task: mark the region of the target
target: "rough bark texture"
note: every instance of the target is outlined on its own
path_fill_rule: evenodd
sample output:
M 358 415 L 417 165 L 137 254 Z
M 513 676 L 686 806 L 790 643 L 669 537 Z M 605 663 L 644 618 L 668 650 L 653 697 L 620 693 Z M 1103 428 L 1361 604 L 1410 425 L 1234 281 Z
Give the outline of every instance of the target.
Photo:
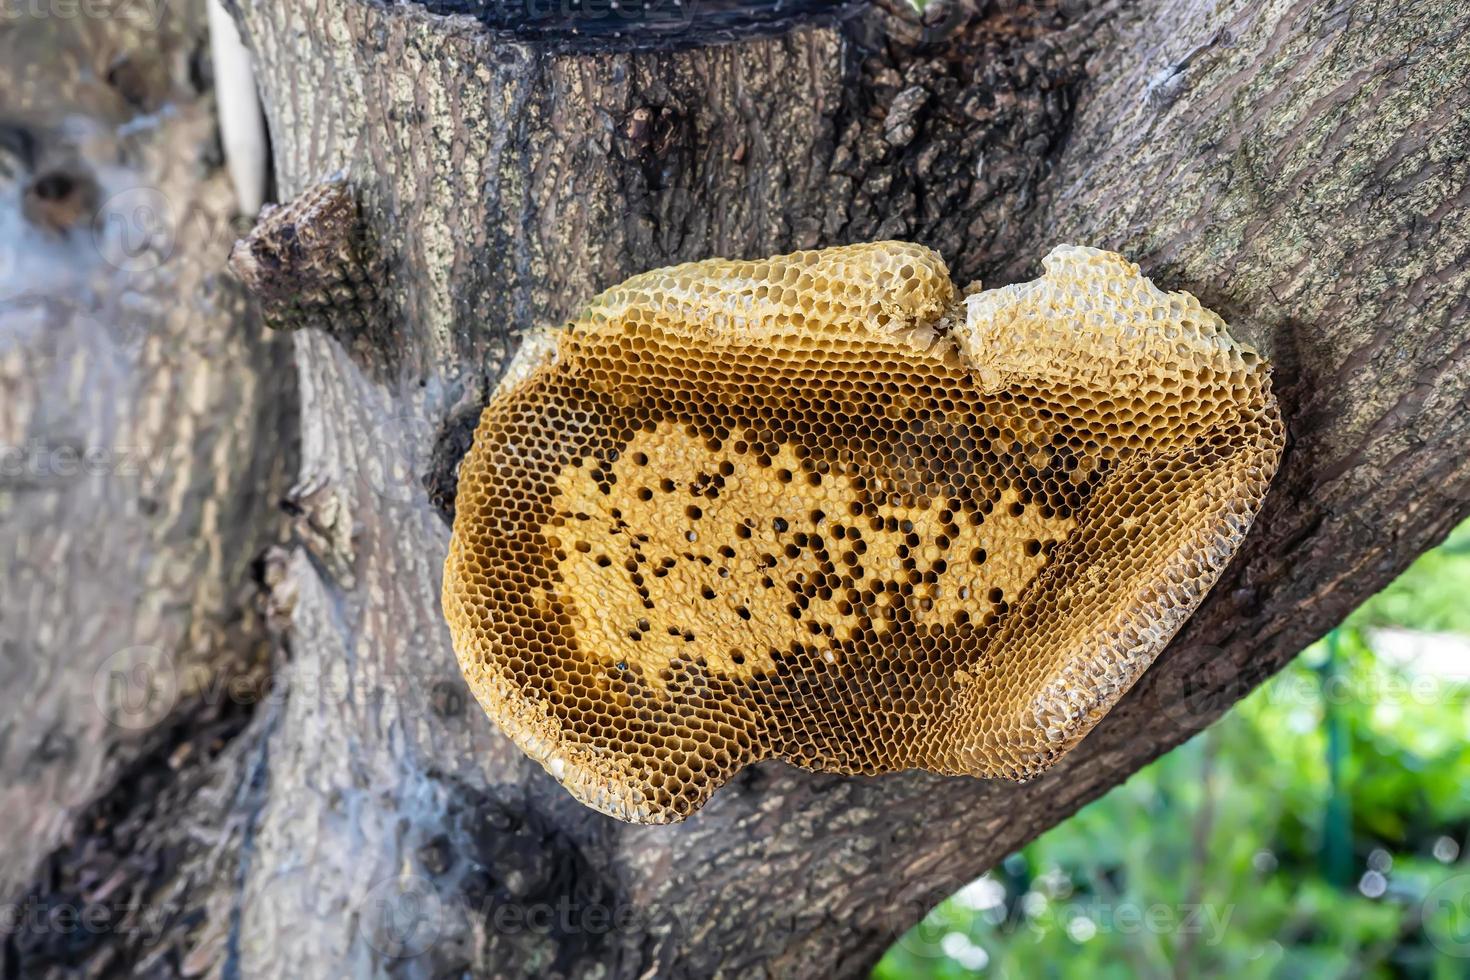
M 231 683 L 257 684 L 269 669 L 270 643 L 255 603 L 257 558 L 285 530 L 274 505 L 294 471 L 295 402 L 288 343 L 267 331 L 222 266 L 235 235 L 229 186 L 219 164 L 199 8 L 93 7 L 91 15 L 22 16 L 7 4 L 0 26 L 0 824 L 0 976 L 13 977 L 84 959 L 120 972 L 156 952 L 185 949 L 203 911 L 237 872 L 236 850 L 214 846 L 232 837 L 235 741 L 251 713 L 221 693 Z
M 237 441 L 224 447 L 207 398 L 177 442 L 190 446 L 167 537 L 145 547 L 181 592 L 240 589 L 272 531 L 264 490 L 300 424 L 300 467 L 285 503 L 293 539 L 260 564 L 277 650 L 269 698 L 253 686 L 222 704 L 186 691 L 148 744 L 174 746 L 211 710 L 228 728 L 199 763 L 157 767 L 145 802 L 117 782 L 147 751 L 47 691 L 89 687 L 95 663 L 126 641 L 197 653 L 216 675 L 250 648 L 250 628 L 221 651 L 169 634 L 141 611 L 107 624 L 107 642 L 44 639 L 53 623 L 81 631 L 130 549 L 33 590 L 57 608 L 42 614 L 10 587 L 0 599 L 8 637 L 19 609 L 22 677 L 0 694 L 28 740 L 82 726 L 79 762 L 40 761 L 29 784 L 12 734 L 0 771 L 30 820 L 23 860 L 0 864 L 0 885 L 27 895 L 88 893 L 100 850 L 118 857 L 117 877 L 170 927 L 164 943 L 46 944 L 27 931 L 0 940 L 27 975 L 78 963 L 121 971 L 144 956 L 158 971 L 207 975 L 857 976 L 936 900 L 1208 723 L 1334 623 L 1470 511 L 1470 353 L 1465 306 L 1470 277 L 1470 9 L 1449 0 L 1380 5 L 1279 0 L 936 4 L 925 17 L 861 4 L 741 30 L 698 19 L 652 46 L 541 31 L 531 38 L 472 19 L 356 0 L 240 0 L 240 23 L 257 56 L 282 199 L 318 195 L 268 216 L 235 260 L 269 317 L 293 328 L 294 382 L 245 318 L 190 319 L 190 337 L 232 343 L 129 376 L 133 384 L 188 387 L 187 369 L 228 372 L 199 384 L 222 404 Z M 1126 252 L 1164 287 L 1190 289 L 1272 357 L 1291 440 L 1281 474 L 1243 551 L 1176 643 L 1084 744 L 1048 775 L 1025 786 L 909 773 L 868 780 L 805 773 L 771 762 L 748 770 L 684 825 L 627 827 L 579 807 L 467 704 L 437 605 L 456 465 L 484 396 L 523 329 L 562 319 L 598 289 L 651 266 L 716 255 L 749 256 L 888 236 L 937 247 L 960 282 L 1025 279 L 1050 244 L 1068 240 Z M 61 520 L 83 541 L 105 540 L 122 522 L 93 513 L 54 516 L 7 487 L 4 535 Z M 37 355 L 12 352 L 25 322 L 8 313 L 0 369 L 36 376 Z M 182 623 L 232 623 L 227 609 L 186 599 L 166 606 Z M 84 396 L 42 385 L 13 403 L 71 405 Z M 87 835 L 127 818 L 143 830 L 99 846 Z M 330 199 L 331 227 L 310 224 Z

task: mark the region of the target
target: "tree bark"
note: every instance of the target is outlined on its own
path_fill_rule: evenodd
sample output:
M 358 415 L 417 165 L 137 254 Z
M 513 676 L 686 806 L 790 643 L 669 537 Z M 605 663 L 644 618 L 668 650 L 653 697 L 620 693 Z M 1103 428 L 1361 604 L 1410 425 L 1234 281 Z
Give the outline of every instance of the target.
M 1371 6 L 1284 0 L 937 3 L 922 18 L 897 5 L 806 5 L 760 17 L 712 3 L 680 26 L 635 34 L 552 20 L 526 25 L 361 0 L 239 0 L 240 26 L 256 55 L 284 208 L 266 217 L 235 255 L 269 322 L 291 328 L 300 467 L 285 503 L 293 538 L 262 562 L 263 602 L 278 645 L 268 697 L 255 685 L 214 710 L 235 719 L 223 748 L 163 779 L 156 802 L 124 801 L 146 826 L 180 822 L 183 854 L 167 872 L 128 871 L 168 926 L 160 944 L 94 942 L 77 952 L 11 941 L 24 970 L 148 962 L 192 975 L 858 976 L 936 901 L 1210 722 L 1470 513 L 1470 336 L 1465 332 L 1470 240 L 1470 9 L 1449 0 Z M 1191 290 L 1272 358 L 1291 445 L 1265 508 L 1236 560 L 1168 652 L 1072 755 L 1028 785 L 907 773 L 869 779 L 805 773 L 775 762 L 750 768 L 683 825 L 627 827 L 578 806 L 467 703 L 437 602 L 457 465 L 482 402 L 524 329 L 562 320 L 599 289 L 653 266 L 718 255 L 751 256 L 889 236 L 938 248 L 959 283 L 1027 279 L 1049 246 L 1066 240 L 1125 252 L 1164 288 Z M 282 438 L 273 361 L 231 362 L 260 403 L 255 441 L 228 454 L 226 498 L 258 491 Z M 92 775 L 72 794 L 97 801 L 73 823 L 48 810 L 49 882 L 87 863 L 81 826 L 123 791 Z M 253 515 L 202 534 L 229 561 L 190 573 L 199 581 L 240 584 L 241 562 L 269 541 L 271 520 Z M 167 720 L 187 731 L 208 699 L 191 687 Z M 143 834 L 131 858 L 149 857 L 179 838 Z
M 80 963 L 121 973 L 159 951 L 176 952 L 196 929 L 182 910 L 228 909 L 239 854 L 201 841 L 237 839 L 232 801 L 248 707 L 217 695 L 226 685 L 267 675 L 272 645 L 255 602 L 258 558 L 285 530 L 275 504 L 294 472 L 296 401 L 288 341 L 267 331 L 223 266 L 236 234 L 228 183 L 219 169 L 200 8 L 127 5 L 81 9 L 6 6 L 0 26 L 0 658 L 0 976 L 39 975 Z

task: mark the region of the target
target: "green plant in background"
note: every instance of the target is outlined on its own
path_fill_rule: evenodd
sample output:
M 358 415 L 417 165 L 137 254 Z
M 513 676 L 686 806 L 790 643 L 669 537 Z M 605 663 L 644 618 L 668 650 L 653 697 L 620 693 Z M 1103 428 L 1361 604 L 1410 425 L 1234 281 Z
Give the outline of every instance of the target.
M 1470 527 L 1469 522 L 1208 730 L 1146 768 L 946 901 L 892 948 L 875 970 L 877 980 L 973 977 L 1391 977 L 1470 978 Z

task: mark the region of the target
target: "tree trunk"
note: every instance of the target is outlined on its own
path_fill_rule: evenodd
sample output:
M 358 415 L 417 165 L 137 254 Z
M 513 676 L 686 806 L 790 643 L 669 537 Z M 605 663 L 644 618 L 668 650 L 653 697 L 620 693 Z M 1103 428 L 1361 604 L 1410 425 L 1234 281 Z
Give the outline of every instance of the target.
M 0 22 L 0 821 L 0 977 L 41 975 L 74 962 L 122 973 L 156 953 L 185 952 L 204 910 L 227 916 L 240 859 L 235 792 L 251 709 L 218 693 L 232 682 L 258 685 L 270 667 L 271 644 L 254 599 L 262 549 L 284 537 L 275 505 L 295 471 L 295 383 L 288 340 L 270 334 L 223 267 L 235 235 L 229 186 L 218 166 L 214 115 L 201 68 L 203 10 L 177 5 L 72 8 L 4 5 Z
M 96 889 L 99 845 L 156 916 L 160 942 L 110 936 L 71 946 L 16 932 L 7 947 L 27 975 L 72 964 L 123 971 L 138 962 L 191 975 L 858 976 L 934 902 L 1204 726 L 1352 609 L 1470 511 L 1470 336 L 1465 332 L 1470 232 L 1470 8 L 1449 0 L 1382 7 L 1285 0 L 935 3 L 924 17 L 892 5 L 708 3 L 641 33 L 559 15 L 503 27 L 450 0 L 423 7 L 348 0 L 239 0 L 241 29 L 256 54 L 282 200 L 236 251 L 236 268 L 272 323 L 293 328 L 295 404 L 267 340 L 202 358 L 235 380 L 201 383 L 254 421 L 243 444 L 224 449 L 186 428 L 192 483 L 222 496 L 175 495 L 200 513 L 236 508 L 194 532 L 214 563 L 168 562 L 194 589 L 238 590 L 273 529 L 258 505 L 297 420 L 300 469 L 284 503 L 293 536 L 259 565 L 277 650 L 267 688 L 186 684 L 150 748 L 185 745 L 206 718 L 230 720 L 216 748 L 159 771 L 146 800 L 120 783 L 108 736 L 88 769 L 41 760 L 56 789 L 17 800 L 41 825 L 27 846 L 54 849 L 40 870 L 0 864 L 0 884 L 52 903 Z M 771 762 L 746 770 L 685 824 L 624 826 L 580 806 L 498 734 L 465 694 L 437 603 L 457 466 L 483 400 L 524 329 L 562 320 L 598 290 L 645 268 L 709 256 L 752 256 L 882 237 L 936 247 L 959 283 L 1027 279 L 1052 243 L 1077 242 L 1125 252 L 1164 288 L 1190 290 L 1272 358 L 1291 444 L 1266 506 L 1236 560 L 1171 648 L 1082 745 L 1046 775 L 1025 785 L 911 773 L 869 779 L 809 773 Z M 53 614 L 19 620 L 35 634 L 96 600 L 102 582 L 77 572 Z M 80 722 L 36 695 L 54 682 L 26 678 L 10 692 L 31 706 L 26 732 Z M 22 656 L 90 684 L 93 660 L 32 642 Z M 145 828 L 95 844 L 97 825 Z M 82 539 L 104 521 L 61 516 Z M 76 395 L 23 392 L 25 406 Z M 232 676 L 213 652 L 206 677 Z

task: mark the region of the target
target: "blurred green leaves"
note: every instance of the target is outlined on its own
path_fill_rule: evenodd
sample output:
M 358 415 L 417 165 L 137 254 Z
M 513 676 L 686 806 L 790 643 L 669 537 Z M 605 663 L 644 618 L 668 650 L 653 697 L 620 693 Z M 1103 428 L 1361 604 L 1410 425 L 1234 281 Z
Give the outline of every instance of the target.
M 1374 654 L 1377 630 L 1394 629 L 1470 635 L 1470 526 L 1469 521 L 1346 621 L 1208 730 L 1145 769 L 932 911 L 919 931 L 923 941 L 899 940 L 873 973 L 878 980 L 976 977 L 1204 977 L 1470 977 L 1470 663 Z

